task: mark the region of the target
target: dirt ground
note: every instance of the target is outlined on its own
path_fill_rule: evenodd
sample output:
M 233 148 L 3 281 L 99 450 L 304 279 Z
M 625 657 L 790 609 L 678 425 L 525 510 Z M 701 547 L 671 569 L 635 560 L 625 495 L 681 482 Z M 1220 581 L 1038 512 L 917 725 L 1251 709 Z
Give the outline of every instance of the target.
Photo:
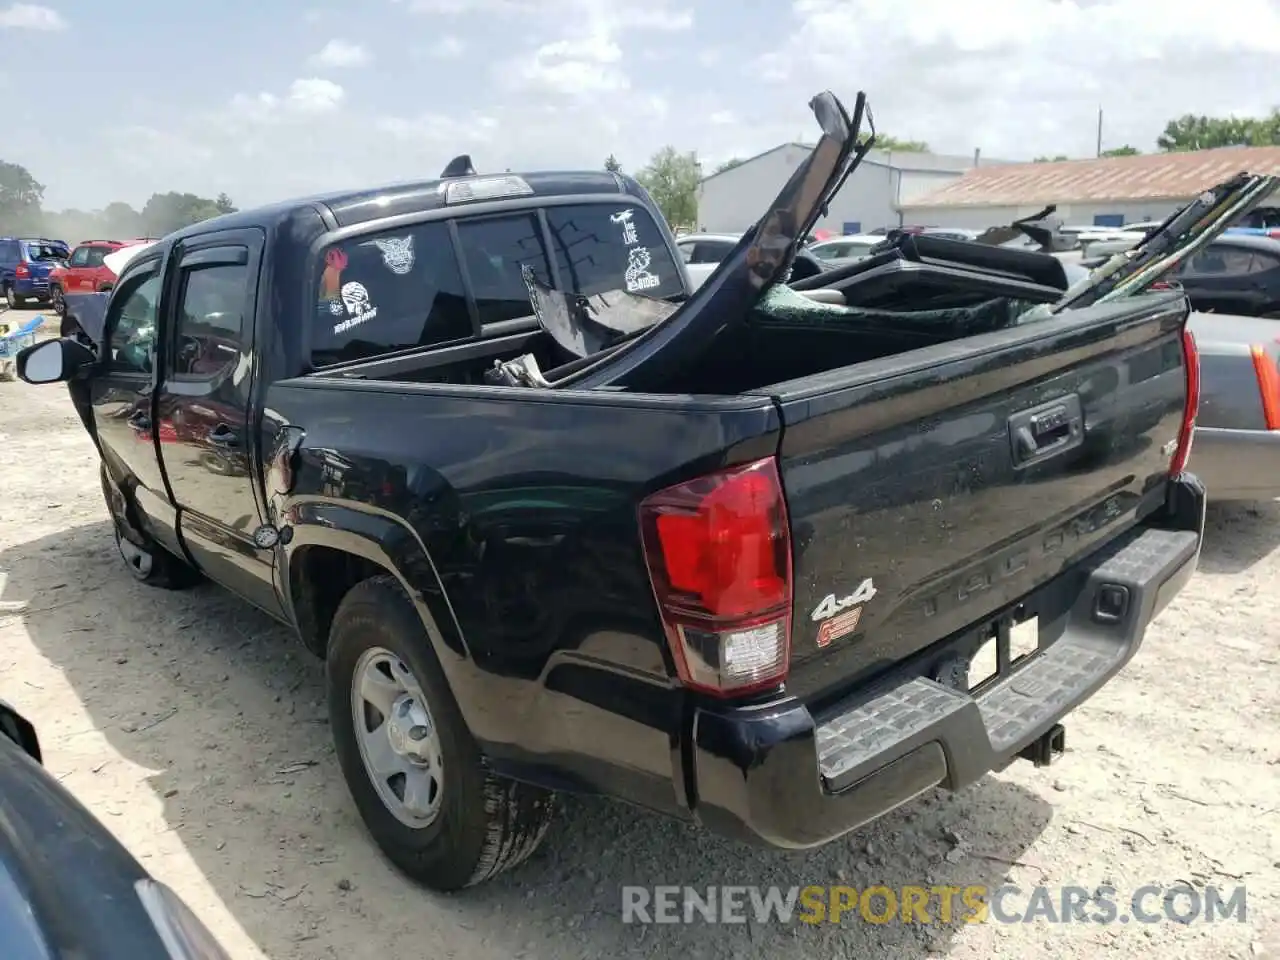
M 1280 505 L 1214 510 L 1200 574 L 1151 630 L 1142 652 L 1120 677 L 1068 720 L 1068 756 L 1048 771 L 1020 763 L 957 795 L 935 794 L 817 853 L 787 855 L 743 846 L 605 800 L 573 798 L 534 859 L 485 887 L 452 898 L 425 893 L 395 874 L 363 833 L 335 762 L 322 700 L 321 667 L 283 629 L 213 586 L 175 595 L 135 584 L 117 562 L 98 485 L 96 455 L 61 389 L 0 382 L 0 694 L 36 722 L 50 769 L 159 877 L 186 898 L 237 958 L 533 958 L 890 957 L 1055 957 L 1280 958 L 1280 633 L 1271 607 L 1280 594 Z M 1247 923 L 889 925 L 625 925 L 620 920 L 621 885 L 1002 884 L 1134 888 L 1145 884 L 1247 887 Z

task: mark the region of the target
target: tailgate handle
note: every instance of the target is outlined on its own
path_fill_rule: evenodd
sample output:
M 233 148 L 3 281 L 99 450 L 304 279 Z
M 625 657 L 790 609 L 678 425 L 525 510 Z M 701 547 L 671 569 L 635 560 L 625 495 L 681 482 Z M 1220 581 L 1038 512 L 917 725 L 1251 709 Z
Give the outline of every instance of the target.
M 1040 462 L 1078 447 L 1083 441 L 1083 415 L 1079 396 L 1074 394 L 1048 404 L 1018 413 L 1008 420 L 1014 467 L 1023 467 Z

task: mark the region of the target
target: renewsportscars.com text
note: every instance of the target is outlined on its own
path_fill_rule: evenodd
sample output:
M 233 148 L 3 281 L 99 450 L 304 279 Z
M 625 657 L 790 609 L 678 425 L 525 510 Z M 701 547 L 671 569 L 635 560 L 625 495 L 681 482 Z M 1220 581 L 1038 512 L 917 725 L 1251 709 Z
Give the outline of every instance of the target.
M 622 888 L 622 920 L 627 923 L 691 924 L 696 923 L 801 923 L 812 924 L 858 922 L 878 924 L 1033 923 L 1066 924 L 1244 922 L 1247 916 L 1247 892 L 1243 886 L 1225 890 L 1178 885 L 1168 886 L 1144 885 L 1123 896 L 1115 887 L 1043 886 L 1024 888 L 1012 885 L 865 887 L 815 885 L 803 887 L 711 886 L 702 888 L 673 886 L 627 886 Z

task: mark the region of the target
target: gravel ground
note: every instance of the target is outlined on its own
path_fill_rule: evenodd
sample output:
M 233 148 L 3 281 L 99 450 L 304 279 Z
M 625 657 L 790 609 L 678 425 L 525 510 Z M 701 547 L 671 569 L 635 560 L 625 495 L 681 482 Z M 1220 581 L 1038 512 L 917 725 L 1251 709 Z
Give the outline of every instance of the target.
M 521 868 L 478 890 L 447 898 L 415 889 L 388 866 L 362 831 L 334 760 L 322 701 L 321 668 L 277 625 L 213 586 L 173 595 L 135 584 L 118 565 L 98 487 L 96 455 L 61 390 L 0 382 L 0 689 L 0 694 L 37 722 L 51 770 L 161 878 L 181 893 L 238 958 L 430 958 L 781 957 L 1081 957 L 1238 958 L 1280 955 L 1280 713 L 1280 628 L 1271 623 L 1270 602 L 1280 588 L 1280 504 L 1214 510 L 1200 574 L 1153 627 L 1138 658 L 1095 699 L 1068 720 L 1068 756 L 1048 771 L 1020 763 L 956 795 L 933 794 L 865 830 L 812 854 L 788 855 L 741 846 L 605 800 L 571 798 L 540 852 Z M 1190 924 L 1019 924 L 625 925 L 619 919 L 621 885 L 997 884 L 1116 886 L 1123 896 L 1143 884 L 1248 887 L 1248 921 Z

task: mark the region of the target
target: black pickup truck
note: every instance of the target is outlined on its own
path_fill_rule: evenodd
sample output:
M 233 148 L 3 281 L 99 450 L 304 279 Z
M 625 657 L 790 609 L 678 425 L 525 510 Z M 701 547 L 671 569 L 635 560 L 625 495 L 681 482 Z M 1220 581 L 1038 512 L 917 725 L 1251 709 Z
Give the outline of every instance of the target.
M 81 334 L 28 348 L 17 364 L 27 383 L 64 382 L 102 457 L 101 481 L 121 554 L 139 581 L 176 588 L 204 575 L 296 628 L 303 645 L 326 660 L 332 727 L 343 772 L 369 832 L 406 874 L 441 890 L 477 883 L 526 857 L 545 834 L 557 791 L 595 791 L 783 849 L 819 846 L 939 785 L 956 790 L 1022 755 L 1043 763 L 1062 751 L 1061 720 L 1133 657 L 1149 623 L 1194 573 L 1203 531 L 1204 489 L 1185 469 L 1197 402 L 1197 365 L 1184 296 L 1123 286 L 1144 261 L 1071 288 L 1053 256 L 907 236 L 815 293 L 783 285 L 799 244 L 867 148 L 862 96 L 850 112 L 828 93 L 811 103 L 823 132 L 810 156 L 715 274 L 690 294 L 668 226 L 635 180 L 606 172 L 478 176 L 465 164 L 437 181 L 315 198 L 222 217 L 172 234 L 126 265 L 112 294 L 68 299 Z M 1200 200 L 1199 237 L 1253 196 L 1258 178 L 1242 177 Z M 970 668 L 993 651 L 987 677 Z

